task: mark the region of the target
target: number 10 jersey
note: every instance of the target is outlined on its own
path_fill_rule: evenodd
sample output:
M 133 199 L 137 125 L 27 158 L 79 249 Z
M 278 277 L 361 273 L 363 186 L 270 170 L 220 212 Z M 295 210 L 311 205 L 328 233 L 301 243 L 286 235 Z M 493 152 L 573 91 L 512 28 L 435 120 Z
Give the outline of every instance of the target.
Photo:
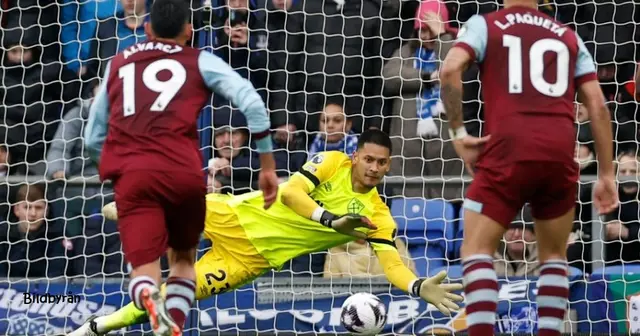
M 465 49 L 479 65 L 485 114 L 485 135 L 492 135 L 478 162 L 478 167 L 495 167 L 522 161 L 543 161 L 564 162 L 574 166 L 575 136 L 575 107 L 574 102 L 577 88 L 584 82 L 597 79 L 593 60 L 579 36 L 572 30 L 545 14 L 530 8 L 515 6 L 481 16 L 472 16 L 459 33 L 456 46 Z

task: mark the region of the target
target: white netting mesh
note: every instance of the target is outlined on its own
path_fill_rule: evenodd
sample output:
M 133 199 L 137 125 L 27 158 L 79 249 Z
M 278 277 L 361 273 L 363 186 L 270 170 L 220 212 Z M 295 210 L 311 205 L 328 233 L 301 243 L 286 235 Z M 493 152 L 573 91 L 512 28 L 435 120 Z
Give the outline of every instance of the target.
M 459 218 L 464 186 L 470 181 L 449 140 L 437 89 L 437 70 L 459 27 L 473 14 L 495 11 L 499 5 L 495 0 L 424 1 L 359 0 L 193 0 L 194 46 L 214 52 L 255 85 L 272 112 L 278 174 L 284 180 L 299 168 L 312 153 L 330 148 L 352 153 L 359 131 L 379 126 L 391 135 L 394 147 L 392 172 L 380 190 L 386 197 L 399 226 L 399 241 L 407 264 L 424 277 L 444 267 L 455 280 L 461 278 L 459 252 L 464 224 Z M 0 331 L 9 334 L 54 334 L 78 327 L 89 315 L 110 313 L 129 301 L 126 291 L 127 268 L 123 264 L 116 224 L 102 219 L 99 209 L 113 198 L 111 188 L 97 183 L 95 166 L 84 152 L 82 136 L 92 93 L 108 59 L 120 50 L 145 39 L 143 27 L 151 0 L 1 0 L 3 62 L 0 70 L 1 118 L 0 174 L 8 177 L 0 188 L 0 275 L 7 280 L 0 282 Z M 578 152 L 582 173 L 574 232 L 567 248 L 573 271 L 571 296 L 572 312 L 567 318 L 567 329 L 586 333 L 640 331 L 638 300 L 640 281 L 635 263 L 640 261 L 638 190 L 636 71 L 639 7 L 632 1 L 581 1 L 543 0 L 539 8 L 578 31 L 596 60 L 599 78 L 612 111 L 620 174 L 632 180 L 621 186 L 621 210 L 606 219 L 592 215 L 590 181 L 597 172 L 588 120 L 578 106 Z M 382 272 L 369 247 L 356 242 L 321 253 L 296 258 L 280 272 L 268 273 L 256 283 L 203 302 L 192 312 L 187 328 L 194 334 L 213 332 L 294 333 L 340 331 L 340 307 L 346 293 L 363 291 L 378 294 L 388 307 L 387 332 L 418 333 L 431 329 L 464 330 L 464 313 L 445 319 L 421 302 L 390 288 L 379 276 Z M 241 128 L 246 122 L 223 100 L 216 96 L 200 118 L 201 140 L 212 191 L 240 193 L 256 187 L 257 168 L 241 132 L 227 133 L 224 127 Z M 510 231 L 495 268 L 510 278 L 501 284 L 498 331 L 531 331 L 535 324 L 535 256 L 526 253 L 524 262 L 514 261 L 526 251 L 536 251 L 528 228 Z M 479 135 L 483 113 L 478 75 L 473 68 L 464 74 L 464 112 L 468 133 Z M 423 31 L 443 30 L 441 36 L 423 46 L 434 53 L 423 54 L 414 19 L 417 13 L 436 13 L 425 17 Z M 25 293 L 58 295 L 53 302 L 30 302 Z M 525 211 L 515 222 L 531 222 L 530 215 Z M 242 150 L 229 152 L 220 148 L 230 144 Z M 248 162 L 228 169 L 229 162 Z

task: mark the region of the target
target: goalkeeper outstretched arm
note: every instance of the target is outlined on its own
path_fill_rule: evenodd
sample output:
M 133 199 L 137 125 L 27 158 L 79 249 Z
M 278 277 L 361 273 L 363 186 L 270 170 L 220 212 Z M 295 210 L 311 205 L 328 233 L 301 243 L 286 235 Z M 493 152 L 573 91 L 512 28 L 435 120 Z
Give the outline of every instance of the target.
M 463 300 L 463 297 L 450 292 L 463 289 L 462 284 L 441 284 L 448 274 L 444 271 L 439 272 L 436 276 L 425 279 L 418 278 L 402 261 L 400 255 L 396 249 L 386 249 L 382 250 L 376 250 L 376 255 L 378 259 L 383 267 L 386 277 L 391 284 L 411 294 L 419 297 L 432 304 L 441 312 L 446 315 L 450 315 L 454 311 L 458 310 L 459 306 L 454 302 Z
M 418 296 L 434 306 L 445 315 L 450 315 L 452 311 L 460 309 L 455 302 L 464 300 L 461 296 L 451 292 L 463 289 L 462 284 L 452 284 L 442 283 L 447 276 L 445 270 L 430 278 L 422 279 L 417 276 L 402 262 L 401 257 L 394 243 L 397 227 L 388 207 L 381 200 L 375 210 L 372 220 L 379 228 L 376 230 L 369 231 L 367 240 L 375 252 L 387 278 L 392 285 L 413 295 Z
M 375 208 L 372 220 L 373 224 L 366 218 L 351 214 L 343 216 L 336 216 L 314 201 L 310 195 L 316 187 L 327 181 L 335 174 L 338 169 L 345 169 L 338 163 L 345 160 L 344 154 L 333 152 L 324 152 L 303 166 L 301 170 L 292 176 L 288 182 L 281 187 L 281 202 L 301 216 L 316 221 L 333 228 L 337 231 L 361 239 L 366 239 L 376 252 L 389 282 L 395 286 L 409 293 L 420 297 L 437 307 L 441 312 L 447 315 L 460 308 L 453 302 L 464 300 L 461 296 L 450 292 L 462 289 L 462 284 L 440 284 L 446 277 L 446 271 L 428 279 L 420 279 L 409 269 L 404 265 L 398 252 L 393 242 L 396 226 L 388 208 L 380 199 L 372 204 Z M 367 227 L 369 232 L 356 231 L 358 227 Z

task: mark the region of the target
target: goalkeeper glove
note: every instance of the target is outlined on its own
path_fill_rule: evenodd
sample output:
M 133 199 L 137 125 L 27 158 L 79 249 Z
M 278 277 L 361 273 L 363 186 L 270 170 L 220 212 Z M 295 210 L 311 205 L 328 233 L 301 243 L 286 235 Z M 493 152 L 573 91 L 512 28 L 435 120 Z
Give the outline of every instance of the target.
M 351 213 L 340 216 L 333 214 L 320 207 L 315 210 L 312 216 L 312 219 L 327 227 L 331 228 L 340 233 L 354 237 L 358 239 L 366 239 L 367 237 L 366 233 L 357 231 L 356 228 L 364 227 L 373 230 L 377 229 L 377 227 L 371 223 L 369 219 L 360 215 Z
M 440 312 L 446 315 L 451 315 L 451 312 L 457 311 L 460 307 L 453 301 L 463 302 L 463 297 L 457 294 L 452 293 L 452 291 L 462 290 L 463 285 L 459 283 L 455 284 L 441 284 L 447 275 L 446 271 L 442 271 L 433 277 L 425 279 L 417 279 L 410 285 L 409 289 L 412 294 L 420 297 L 429 303 L 433 304 Z

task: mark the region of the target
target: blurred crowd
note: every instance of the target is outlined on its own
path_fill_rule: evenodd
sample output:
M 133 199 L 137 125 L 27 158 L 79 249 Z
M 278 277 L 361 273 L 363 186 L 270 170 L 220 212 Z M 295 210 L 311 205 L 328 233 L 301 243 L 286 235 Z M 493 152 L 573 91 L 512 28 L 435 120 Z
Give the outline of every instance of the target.
M 360 131 L 374 127 L 387 131 L 394 141 L 392 176 L 460 176 L 467 173 L 449 141 L 446 114 L 440 101 L 438 68 L 455 40 L 457 30 L 473 15 L 498 10 L 501 0 L 216 0 L 192 1 L 194 34 L 191 44 L 216 54 L 254 84 L 270 111 L 278 176 L 284 181 L 313 154 L 327 149 L 353 153 Z M 143 27 L 153 0 L 2 0 L 0 13 L 2 58 L 0 96 L 0 175 L 5 176 L 43 176 L 42 184 L 0 184 L 0 256 L 0 274 L 13 277 L 121 276 L 125 270 L 115 224 L 100 217 L 101 206 L 112 199 L 112 191 L 106 186 L 71 183 L 74 177 L 95 177 L 98 169 L 84 151 L 82 136 L 94 94 L 107 61 L 121 50 L 146 39 Z M 612 114 L 619 175 L 629 178 L 620 184 L 621 207 L 605 219 L 604 238 L 607 263 L 640 262 L 640 214 L 638 210 L 638 134 L 639 52 L 640 33 L 634 28 L 640 20 L 640 6 L 632 1 L 540 0 L 540 9 L 576 30 L 596 60 L 598 75 Z M 241 193 L 255 189 L 260 168 L 244 116 L 220 96 L 215 96 L 204 113 L 214 115 L 202 133 L 209 192 Z M 324 276 L 329 277 L 382 275 L 380 268 L 366 242 L 359 241 L 294 260 L 279 275 Z M 530 212 L 525 208 L 505 235 L 495 266 L 502 275 L 536 275 L 535 238 Z M 574 230 L 567 247 L 573 265 L 588 273 L 591 269 L 591 220 L 590 183 L 580 183 Z M 389 203 L 400 197 L 447 200 L 458 212 L 465 186 L 444 182 L 437 184 L 384 185 L 379 188 Z M 474 65 L 464 75 L 464 114 L 468 133 L 478 135 L 482 131 L 483 107 L 477 69 Z M 583 107 L 576 103 L 576 158 L 584 176 L 596 174 L 597 170 L 588 117 Z M 427 255 L 399 237 L 397 242 L 409 266 Z M 446 249 L 439 257 L 447 264 L 459 263 L 457 250 Z

